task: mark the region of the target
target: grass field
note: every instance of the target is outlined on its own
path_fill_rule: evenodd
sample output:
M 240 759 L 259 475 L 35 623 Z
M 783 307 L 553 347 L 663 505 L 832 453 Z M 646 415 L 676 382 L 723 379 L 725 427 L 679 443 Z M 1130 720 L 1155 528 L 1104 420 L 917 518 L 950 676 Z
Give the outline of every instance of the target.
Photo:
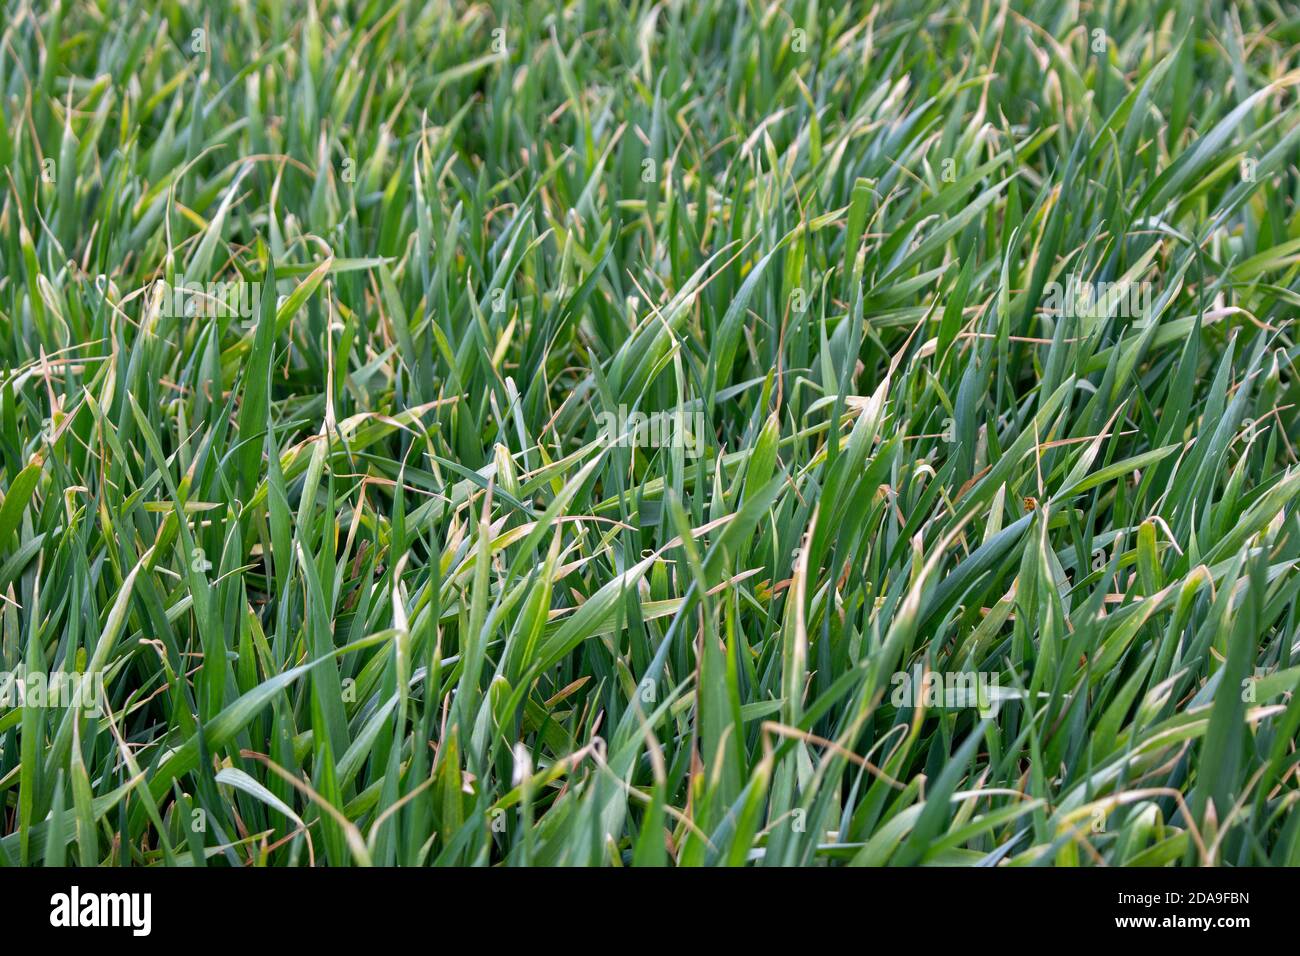
M 0 69 L 0 865 L 1300 865 L 1300 491 L 1296 314 L 1300 301 L 1300 11 L 1287 2 L 1086 2 L 556 1 L 547 3 L 2 1 Z

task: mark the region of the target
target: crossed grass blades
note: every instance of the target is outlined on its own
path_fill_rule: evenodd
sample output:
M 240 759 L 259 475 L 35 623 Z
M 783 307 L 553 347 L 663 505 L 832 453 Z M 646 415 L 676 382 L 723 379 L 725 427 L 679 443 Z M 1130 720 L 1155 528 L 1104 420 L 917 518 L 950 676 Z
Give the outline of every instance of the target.
M 1295 315 L 1300 251 L 1296 8 L 1282 3 L 637 2 L 152 4 L 7 0 L 0 39 L 0 579 L 3 668 L 103 674 L 105 715 L 25 704 L 0 711 L 0 863 L 93 865 L 646 864 L 1260 865 L 1300 863 L 1297 762 L 1300 602 Z M 916 668 L 995 675 L 1006 697 L 994 714 L 893 702 L 892 676 Z M 596 417 L 619 410 L 703 412 L 702 451 L 611 443 Z M 170 315 L 152 290 L 183 275 L 187 281 L 260 283 L 254 316 Z M 1135 318 L 1106 301 L 1075 315 L 1046 307 L 1045 289 L 1074 277 L 1154 290 L 1149 310 Z

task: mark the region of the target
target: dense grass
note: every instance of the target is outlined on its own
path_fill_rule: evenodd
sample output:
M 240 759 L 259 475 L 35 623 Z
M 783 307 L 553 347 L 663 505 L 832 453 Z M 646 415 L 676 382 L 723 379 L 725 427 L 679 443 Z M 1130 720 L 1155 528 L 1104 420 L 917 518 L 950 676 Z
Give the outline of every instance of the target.
M 1300 301 L 1299 13 L 1284 2 L 807 2 L 165 3 L 6 0 L 0 44 L 0 669 L 102 674 L 109 704 L 103 716 L 31 702 L 0 708 L 0 864 L 674 864 L 1300 864 L 1296 736 L 1300 718 L 1300 527 L 1294 313 Z M 180 278 L 255 290 L 252 317 L 176 313 L 154 283 Z M 901 672 L 995 679 L 998 698 L 983 709 L 896 698 Z M 636 448 L 601 427 L 620 411 L 701 416 L 695 439 Z M 1079 281 L 1114 283 L 1115 295 L 1079 307 L 1052 291 Z

